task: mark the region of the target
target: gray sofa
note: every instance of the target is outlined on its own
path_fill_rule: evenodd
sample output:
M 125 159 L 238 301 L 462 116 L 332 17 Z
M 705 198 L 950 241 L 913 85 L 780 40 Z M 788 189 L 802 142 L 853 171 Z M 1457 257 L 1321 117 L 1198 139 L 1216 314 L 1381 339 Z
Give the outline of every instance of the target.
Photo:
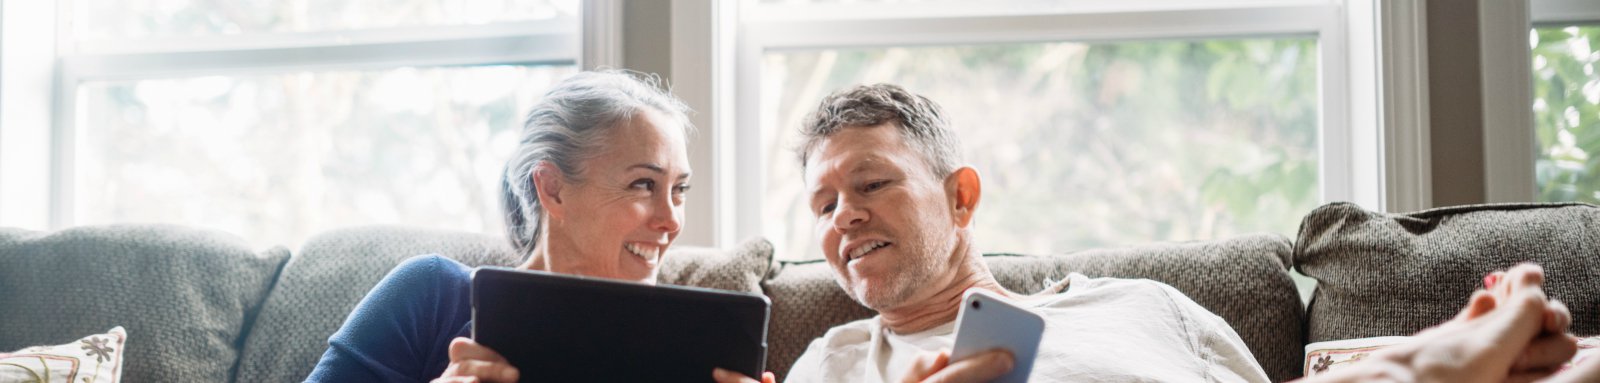
M 326 347 L 326 340 L 365 293 L 399 261 L 418 254 L 442 254 L 472 265 L 509 265 L 516 261 L 500 238 L 477 234 L 398 227 L 361 227 L 323 233 L 293 252 L 283 248 L 252 250 L 236 236 L 202 229 L 161 225 L 84 226 L 49 233 L 0 228 L 0 352 L 39 344 L 59 344 L 120 325 L 128 330 L 126 381 L 243 382 L 301 381 Z M 1354 205 L 1334 203 L 1307 214 L 1296 241 L 1278 235 L 1251 235 L 1212 241 L 1158 244 L 1047 255 L 986 254 L 985 258 L 1002 283 L 1014 291 L 1032 292 L 1072 271 L 1094 276 L 1152 279 L 1168 283 L 1229 321 L 1274 381 L 1301 377 L 1303 346 L 1308 342 L 1359 337 L 1409 334 L 1452 316 L 1486 272 L 1531 259 L 1547 266 L 1549 292 L 1572 306 L 1579 334 L 1600 333 L 1600 208 L 1578 204 L 1481 205 L 1444 208 L 1409 214 L 1367 212 Z M 773 301 L 767 367 L 782 376 L 807 343 L 830 327 L 872 314 L 846 297 L 822 262 L 775 262 L 770 244 L 753 238 L 729 249 L 675 249 L 664 259 L 662 282 L 766 294 Z M 1288 270 L 1293 266 L 1321 283 L 1308 309 L 1302 305 Z

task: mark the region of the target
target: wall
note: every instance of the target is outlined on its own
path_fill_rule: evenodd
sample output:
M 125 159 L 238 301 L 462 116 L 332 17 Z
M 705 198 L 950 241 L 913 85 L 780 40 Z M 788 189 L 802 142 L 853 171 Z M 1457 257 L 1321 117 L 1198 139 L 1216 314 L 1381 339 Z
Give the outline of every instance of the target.
M 671 15 L 672 1 L 668 0 L 650 1 L 624 1 L 623 14 L 624 21 L 623 32 L 623 60 L 625 68 L 648 73 L 654 73 L 670 80 L 671 66 Z
M 1427 1 L 1427 16 L 1429 89 L 1433 206 L 1446 206 L 1486 202 L 1483 141 L 1484 134 L 1479 27 L 1479 9 L 1476 1 L 1470 0 Z

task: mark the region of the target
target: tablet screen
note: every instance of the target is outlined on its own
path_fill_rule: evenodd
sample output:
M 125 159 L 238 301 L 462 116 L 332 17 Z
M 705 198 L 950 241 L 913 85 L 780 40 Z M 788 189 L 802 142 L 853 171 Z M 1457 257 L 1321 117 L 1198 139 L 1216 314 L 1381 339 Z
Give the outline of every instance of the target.
M 699 288 L 646 284 L 486 266 L 475 271 L 472 279 L 473 339 L 506 357 L 521 373 L 522 381 L 605 381 L 710 382 L 712 369 L 718 367 L 758 377 L 764 367 L 769 301 L 761 295 Z

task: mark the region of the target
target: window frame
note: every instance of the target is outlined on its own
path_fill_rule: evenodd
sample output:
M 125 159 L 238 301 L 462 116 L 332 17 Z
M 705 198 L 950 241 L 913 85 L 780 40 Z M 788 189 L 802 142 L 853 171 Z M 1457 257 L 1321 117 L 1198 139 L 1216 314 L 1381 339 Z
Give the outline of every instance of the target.
M 1399 113 L 1379 106 L 1376 92 L 1395 92 L 1375 85 L 1382 70 L 1351 71 L 1377 59 L 1375 54 L 1351 55 L 1352 51 L 1369 51 L 1380 45 L 1371 31 L 1374 24 L 1353 25 L 1349 22 L 1396 9 L 1421 15 L 1414 5 L 1372 5 L 1348 8 L 1334 1 L 1226 1 L 1195 4 L 1167 1 L 1112 1 L 1090 0 L 1064 4 L 1040 1 L 1015 1 L 1008 7 L 947 1 L 931 1 L 910 9 L 889 4 L 780 6 L 746 6 L 737 24 L 735 100 L 729 107 L 734 109 L 736 125 L 744 128 L 732 139 L 735 173 L 741 181 L 734 189 L 735 237 L 763 236 L 767 219 L 761 216 L 766 177 L 760 153 L 766 138 L 760 125 L 761 57 L 768 50 L 805 48 L 1052 41 L 1109 41 L 1139 39 L 1173 39 L 1273 35 L 1310 35 L 1318 37 L 1320 75 L 1319 170 L 1320 201 L 1351 201 L 1374 208 L 1428 203 L 1414 198 L 1426 189 L 1426 182 L 1392 182 L 1386 176 L 1427 170 L 1426 155 L 1395 162 L 1396 149 L 1383 147 L 1385 132 L 1401 131 L 1413 138 L 1408 144 L 1425 146 L 1425 131 L 1408 124 L 1387 130 L 1380 116 Z M 1350 30 L 1368 30 L 1367 34 L 1350 34 Z
M 24 116 L 2 121 L 0 136 L 23 138 L 0 144 L 0 213 L 0 225 L 51 230 L 76 225 L 75 160 L 79 143 L 75 124 L 78 86 L 89 81 L 117 81 L 201 75 L 241 75 L 312 70 L 389 69 L 410 66 L 543 65 L 617 66 L 621 59 L 621 0 L 584 0 L 579 14 L 550 20 L 505 22 L 491 24 L 379 28 L 351 30 L 142 39 L 132 43 L 120 41 L 77 42 L 73 38 L 71 0 L 3 0 L 7 22 L 15 16 L 37 21 L 20 27 L 6 22 L 0 37 L 46 36 L 55 42 L 49 55 L 19 55 L 1 46 L 0 68 L 21 66 L 35 69 L 27 73 L 4 72 L 5 84 L 0 84 L 0 110 L 20 110 Z M 33 145 L 46 148 L 44 156 L 22 157 L 16 145 Z M 44 107 L 25 100 L 43 94 Z M 30 80 L 41 76 L 49 80 L 46 86 Z M 28 3 L 23 16 L 12 13 Z M 30 79 L 8 87 L 15 79 Z
M 1531 0 L 1529 16 L 1533 24 L 1543 24 L 1585 22 L 1600 22 L 1600 4 L 1586 0 Z

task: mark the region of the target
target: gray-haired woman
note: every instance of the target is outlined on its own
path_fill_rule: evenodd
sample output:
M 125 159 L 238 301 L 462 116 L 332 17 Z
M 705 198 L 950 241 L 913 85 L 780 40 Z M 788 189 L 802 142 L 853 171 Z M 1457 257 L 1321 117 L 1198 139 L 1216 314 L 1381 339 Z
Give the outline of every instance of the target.
M 526 122 L 515 156 L 508 163 L 502 180 L 507 230 L 513 247 L 526 257 L 520 268 L 655 283 L 660 258 L 679 233 L 690 174 L 685 138 L 690 128 L 683 103 L 664 91 L 653 77 L 615 71 L 579 73 L 554 86 L 532 110 Z M 516 381 L 520 373 L 495 352 L 468 339 L 471 315 L 469 267 L 439 255 L 412 257 L 390 272 L 360 303 L 336 333 L 308 381 L 422 381 L 437 378 L 443 381 Z

